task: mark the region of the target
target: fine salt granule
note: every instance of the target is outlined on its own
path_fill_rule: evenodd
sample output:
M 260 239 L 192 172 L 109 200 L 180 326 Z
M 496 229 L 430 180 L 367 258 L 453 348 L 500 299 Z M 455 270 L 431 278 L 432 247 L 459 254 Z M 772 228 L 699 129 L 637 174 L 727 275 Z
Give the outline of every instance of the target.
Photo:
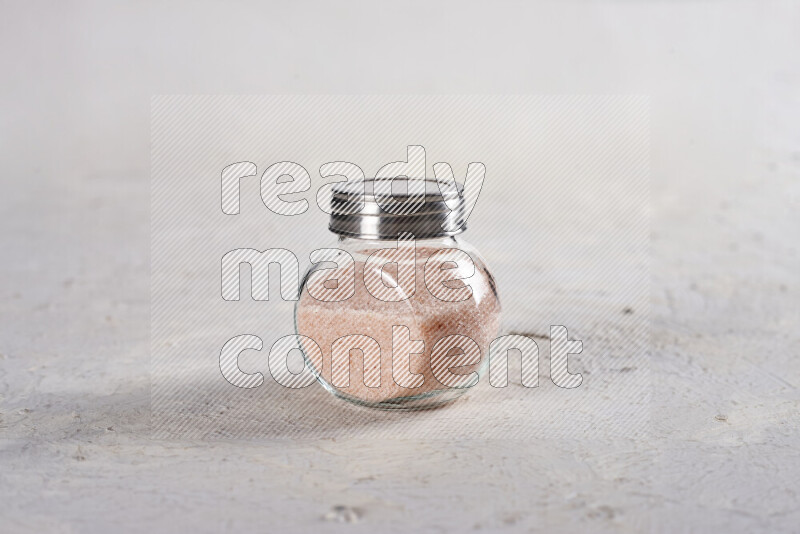
M 336 388 L 338 392 L 358 401 L 375 403 L 451 389 L 437 379 L 438 369 L 450 367 L 454 374 L 467 375 L 479 369 L 487 359 L 489 345 L 496 336 L 500 325 L 500 307 L 493 280 L 486 267 L 475 255 L 471 255 L 475 268 L 474 274 L 466 280 L 446 282 L 445 287 L 457 287 L 467 284 L 471 289 L 471 297 L 459 302 L 445 301 L 435 297 L 425 283 L 425 262 L 438 248 L 419 248 L 413 261 L 416 278 L 416 290 L 411 298 L 397 302 L 386 302 L 374 297 L 367 289 L 364 282 L 365 262 L 358 255 L 355 264 L 355 293 L 351 298 L 338 302 L 318 301 L 309 294 L 309 289 L 315 294 L 313 284 L 324 284 L 324 279 L 313 281 L 304 288 L 297 306 L 296 319 L 298 333 L 314 340 L 321 348 L 323 360 L 321 376 L 327 384 L 331 384 L 333 367 L 332 346 L 337 339 L 350 335 L 368 336 L 376 341 L 380 347 L 380 360 L 367 358 L 367 366 L 364 370 L 364 353 L 360 350 L 350 350 L 349 366 L 344 359 L 345 371 L 349 370 L 349 386 Z M 424 341 L 424 351 L 420 354 L 410 354 L 410 373 L 422 375 L 423 384 L 415 389 L 399 386 L 392 374 L 392 339 L 393 326 L 406 326 L 409 330 L 411 339 Z M 432 349 L 440 339 L 454 334 L 470 337 L 480 350 L 480 362 L 453 368 L 460 359 L 456 356 L 431 360 Z M 441 352 L 439 356 L 458 354 L 468 348 L 459 346 Z M 370 388 L 365 383 L 365 375 L 369 385 L 376 384 L 379 376 L 380 386 Z M 392 264 L 388 264 L 383 272 L 392 274 Z M 399 268 L 403 270 L 405 262 L 399 261 Z M 396 265 L 393 273 L 398 274 Z

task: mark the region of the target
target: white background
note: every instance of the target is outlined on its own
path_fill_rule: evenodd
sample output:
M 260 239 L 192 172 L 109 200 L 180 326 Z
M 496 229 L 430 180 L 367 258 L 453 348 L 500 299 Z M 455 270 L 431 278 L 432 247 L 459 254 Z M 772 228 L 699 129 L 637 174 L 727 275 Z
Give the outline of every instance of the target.
M 798 451 L 798 231 L 800 155 L 800 9 L 795 2 L 397 2 L 107 3 L 6 1 L 0 4 L 0 154 L 5 167 L 0 203 L 4 260 L 0 277 L 0 454 L 3 527 L 10 531 L 216 531 L 251 528 L 281 531 L 535 530 L 566 531 L 791 531 L 800 521 L 797 509 Z M 149 440 L 149 105 L 153 93 L 267 93 L 646 94 L 651 96 L 652 246 L 652 433 L 647 439 L 486 441 L 433 444 L 423 440 L 376 443 L 347 440 L 274 444 L 268 441 L 157 442 Z

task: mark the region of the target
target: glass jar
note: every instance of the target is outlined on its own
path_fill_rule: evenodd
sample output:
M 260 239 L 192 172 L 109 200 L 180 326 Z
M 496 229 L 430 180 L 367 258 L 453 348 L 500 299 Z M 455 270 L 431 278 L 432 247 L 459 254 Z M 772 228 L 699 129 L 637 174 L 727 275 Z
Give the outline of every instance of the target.
M 295 325 L 306 362 L 328 392 L 359 405 L 385 409 L 427 409 L 456 399 L 479 381 L 488 366 L 488 347 L 499 331 L 501 310 L 494 279 L 481 255 L 456 235 L 465 230 L 463 190 L 448 187 L 431 180 L 408 181 L 406 191 L 401 191 L 389 180 L 373 180 L 340 184 L 333 189 L 330 230 L 340 236 L 335 246 L 312 252 L 312 266 L 303 277 L 300 297 L 295 306 Z

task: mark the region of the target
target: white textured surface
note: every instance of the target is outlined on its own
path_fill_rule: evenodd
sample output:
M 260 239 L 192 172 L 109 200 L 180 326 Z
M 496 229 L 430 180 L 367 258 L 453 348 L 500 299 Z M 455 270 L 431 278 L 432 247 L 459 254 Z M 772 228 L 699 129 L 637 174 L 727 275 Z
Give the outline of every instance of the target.
M 2 159 L 6 165 L 2 200 L 4 261 L 0 271 L 0 502 L 1 531 L 125 532 L 254 530 L 261 531 L 643 531 L 793 531 L 799 523 L 800 426 L 800 307 L 798 240 L 800 200 L 798 8 L 787 3 L 543 5 L 513 14 L 507 8 L 392 6 L 381 12 L 351 4 L 317 9 L 289 7 L 254 13 L 255 6 L 153 7 L 4 3 L 2 19 Z M 325 440 L 311 443 L 153 441 L 149 438 L 148 243 L 148 105 L 152 93 L 197 92 L 613 92 L 653 94 L 652 419 L 646 438 L 440 442 Z M 381 40 L 408 27 L 416 28 L 416 39 Z M 448 56 L 446 68 L 432 60 Z

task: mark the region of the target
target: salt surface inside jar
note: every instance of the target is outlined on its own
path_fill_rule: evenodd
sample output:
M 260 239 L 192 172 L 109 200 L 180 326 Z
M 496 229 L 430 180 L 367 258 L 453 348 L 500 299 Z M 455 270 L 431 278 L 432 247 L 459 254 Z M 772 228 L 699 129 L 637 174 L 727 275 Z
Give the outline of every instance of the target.
M 465 229 L 464 202 L 461 190 L 430 180 L 408 180 L 404 190 L 398 190 L 397 180 L 373 180 L 341 184 L 333 189 L 330 230 L 340 236 L 335 248 L 319 249 L 311 255 L 316 264 L 304 275 L 301 294 L 295 309 L 295 321 L 305 359 L 324 387 L 336 396 L 360 405 L 388 409 L 419 409 L 433 407 L 456 399 L 479 381 L 487 367 L 489 345 L 499 332 L 501 309 L 493 277 L 478 251 L 456 236 Z

